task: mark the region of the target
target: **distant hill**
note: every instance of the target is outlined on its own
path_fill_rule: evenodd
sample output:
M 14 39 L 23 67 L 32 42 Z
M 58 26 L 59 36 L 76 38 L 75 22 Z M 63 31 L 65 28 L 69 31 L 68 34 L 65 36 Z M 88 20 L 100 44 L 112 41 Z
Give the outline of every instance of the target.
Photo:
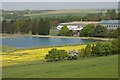
M 62 10 L 49 11 L 42 13 L 30 14 L 26 14 L 23 16 L 29 16 L 30 18 L 41 17 L 57 17 L 62 16 L 73 15 L 80 16 L 84 16 L 90 13 L 96 13 L 103 12 L 103 13 L 107 12 L 107 10 L 103 10 L 89 9 L 60 9 Z

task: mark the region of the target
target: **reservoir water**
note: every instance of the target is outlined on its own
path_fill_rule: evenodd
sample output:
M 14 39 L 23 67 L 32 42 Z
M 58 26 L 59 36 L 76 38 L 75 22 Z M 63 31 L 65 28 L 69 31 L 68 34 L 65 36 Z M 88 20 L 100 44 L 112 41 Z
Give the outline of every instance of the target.
M 56 38 L 42 37 L 34 37 L 29 36 L 25 37 L 21 37 L 9 38 L 2 38 L 2 45 L 5 46 L 11 46 L 19 48 L 28 48 L 32 47 L 30 48 L 37 47 L 52 46 L 66 45 L 77 44 L 81 44 L 86 43 L 93 42 L 96 40 L 85 39 L 71 38 Z

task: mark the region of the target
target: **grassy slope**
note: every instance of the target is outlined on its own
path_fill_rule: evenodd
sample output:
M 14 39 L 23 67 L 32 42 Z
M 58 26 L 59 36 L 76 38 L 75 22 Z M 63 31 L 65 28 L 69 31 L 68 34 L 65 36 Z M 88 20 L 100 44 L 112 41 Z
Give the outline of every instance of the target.
M 118 55 L 112 55 L 114 56 L 99 57 L 86 59 L 80 60 L 69 61 L 59 62 L 55 62 L 39 64 L 37 63 L 38 64 L 24 65 L 20 65 L 8 67 L 4 67 L 3 70 L 3 78 L 45 78 L 43 77 L 48 78 L 58 78 L 56 77 L 64 78 L 68 77 L 73 78 L 73 77 L 86 78 L 114 78 L 118 77 Z

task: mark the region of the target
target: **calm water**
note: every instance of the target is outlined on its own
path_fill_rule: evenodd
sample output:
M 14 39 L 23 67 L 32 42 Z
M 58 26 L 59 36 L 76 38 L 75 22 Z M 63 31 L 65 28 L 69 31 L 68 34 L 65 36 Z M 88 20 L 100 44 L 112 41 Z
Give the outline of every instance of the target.
M 15 38 L 3 38 L 2 41 L 2 45 L 7 46 L 13 46 L 19 48 L 24 48 L 35 47 L 50 46 L 67 45 L 74 44 L 79 44 L 93 42 L 96 40 L 81 39 L 71 38 L 53 38 L 45 37 L 47 38 L 39 37 L 17 37 Z

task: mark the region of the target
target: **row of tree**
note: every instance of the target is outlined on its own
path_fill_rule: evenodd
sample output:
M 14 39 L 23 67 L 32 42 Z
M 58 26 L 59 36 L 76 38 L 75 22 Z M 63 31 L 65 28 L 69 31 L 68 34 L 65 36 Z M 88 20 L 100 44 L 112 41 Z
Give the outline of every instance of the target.
M 105 42 L 97 42 L 93 44 L 87 44 L 87 46 L 85 48 L 81 49 L 78 50 L 78 53 L 74 51 L 74 55 L 72 52 L 72 55 L 68 55 L 70 54 L 66 51 L 64 50 L 51 49 L 45 57 L 46 60 L 49 61 L 59 61 L 68 60 L 77 59 L 89 57 L 104 56 L 112 55 L 117 54 L 119 54 L 120 47 L 119 49 L 120 45 L 117 44 L 119 43 L 118 40 L 111 40 L 113 41 Z
M 44 35 L 49 34 L 49 32 L 50 28 L 54 28 L 55 26 L 55 29 L 57 25 L 62 22 L 66 22 L 77 21 L 82 21 L 80 20 L 87 21 L 98 21 L 104 19 L 104 20 L 108 19 L 106 20 L 112 19 L 110 20 L 115 19 L 117 19 L 118 16 L 117 15 L 116 10 L 112 9 L 114 10 L 109 10 L 104 14 L 100 12 L 100 13 L 93 14 L 89 14 L 83 17 L 79 16 L 68 15 L 68 16 L 53 17 L 35 18 L 36 19 L 25 18 L 13 19 L 9 21 L 10 20 L 3 20 L 2 23 L 2 32 L 5 33 L 11 34 L 18 33 L 28 34 L 29 33 L 36 34 L 40 34 Z M 65 34 L 65 35 L 69 35 L 71 34 L 71 30 L 70 33 L 68 30 L 68 34 Z M 64 35 L 64 34 L 60 34 L 60 35 Z
M 38 19 L 33 19 L 19 20 L 13 20 L 9 21 L 5 20 L 2 21 L 2 33 L 15 34 L 16 33 L 29 34 L 29 33 L 43 35 L 48 35 L 50 30 L 50 22 L 48 18 L 40 18 Z
M 109 10 L 105 13 L 101 12 L 97 13 L 90 13 L 86 15 L 82 16 L 80 15 L 82 14 L 76 14 L 78 15 L 74 14 L 66 16 L 59 16 L 61 17 L 57 16 L 54 16 L 54 18 L 56 18 L 61 22 L 62 21 L 63 22 L 68 21 L 66 22 L 71 21 L 78 20 L 76 21 L 83 19 L 81 20 L 85 20 L 90 21 L 88 20 L 93 21 L 91 20 L 96 21 L 97 19 L 97 21 L 101 20 L 105 20 L 108 19 L 106 20 L 110 19 L 110 20 L 114 19 L 118 19 L 118 15 L 115 9 L 111 9 L 113 10 Z M 50 11 L 55 11 L 53 10 L 30 10 L 16 11 L 8 11 L 2 10 L 3 15 L 2 13 L 2 15 L 4 19 L 21 19 L 30 18 L 28 16 L 24 16 L 24 14 L 28 14 L 39 13 L 44 13 Z
M 86 25 L 81 31 L 80 29 L 80 33 L 79 36 L 84 37 L 101 37 L 114 38 L 118 38 L 119 32 L 120 32 L 120 28 L 118 28 L 114 30 L 108 30 L 105 26 L 90 24 Z M 57 35 L 64 36 L 71 36 L 75 33 L 71 30 L 69 30 L 69 29 L 65 24 L 61 29 L 60 31 L 59 29 L 59 34 Z
M 118 37 L 118 33 L 120 30 L 120 28 L 118 28 L 114 30 L 108 30 L 105 26 L 90 24 L 86 25 L 80 32 L 80 36 L 89 37 L 104 37 L 113 38 L 117 38 Z
M 119 54 L 119 48 L 120 46 L 118 44 L 118 40 L 112 40 L 114 41 L 106 42 L 98 42 L 94 44 L 90 45 L 92 44 L 88 44 L 85 49 L 80 50 L 80 57 L 84 57 L 82 58 L 86 57 L 97 56 L 105 56 L 110 55 Z

